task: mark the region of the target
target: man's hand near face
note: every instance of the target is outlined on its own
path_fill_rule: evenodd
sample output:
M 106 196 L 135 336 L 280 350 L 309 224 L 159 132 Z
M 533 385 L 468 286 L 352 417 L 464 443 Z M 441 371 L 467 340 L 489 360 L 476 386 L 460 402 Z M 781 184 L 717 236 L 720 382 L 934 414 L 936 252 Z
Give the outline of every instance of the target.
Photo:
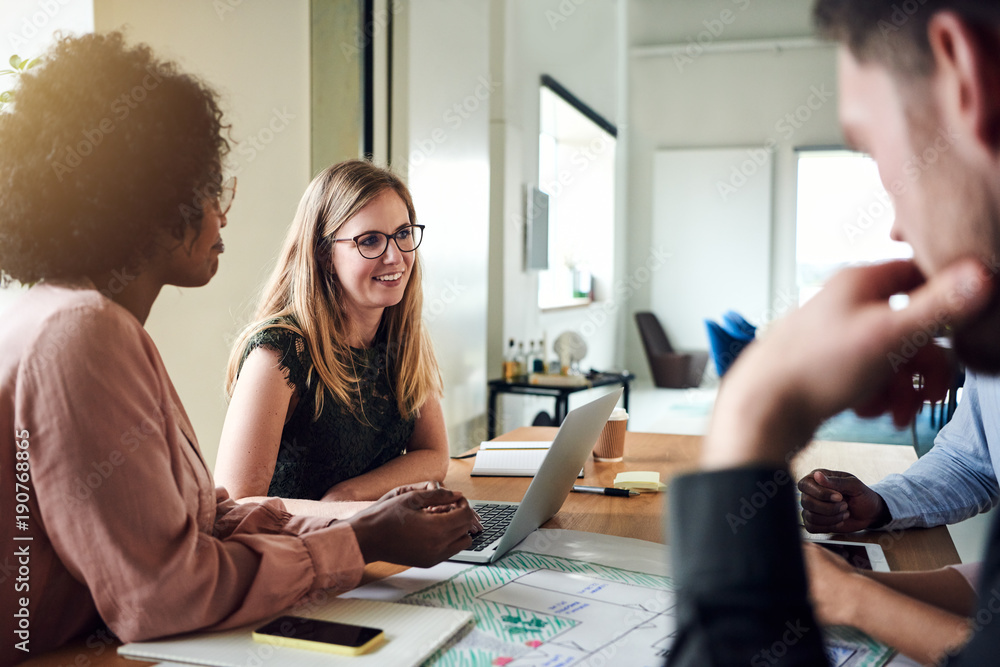
M 709 469 L 766 463 L 783 466 L 797 450 L 804 446 L 824 419 L 851 407 L 864 417 L 889 412 L 900 427 L 911 420 L 925 400 L 939 400 L 948 388 L 948 365 L 943 351 L 932 344 L 919 345 L 945 324 L 959 329 L 987 304 L 992 288 L 978 261 L 961 259 L 926 282 L 912 262 L 898 261 L 842 271 L 808 304 L 770 330 L 767 336 L 749 347 L 734 366 L 721 387 L 712 422 L 704 442 L 702 464 Z M 900 310 L 890 309 L 888 299 L 896 293 L 909 293 L 910 305 Z M 913 382 L 918 374 L 923 382 Z

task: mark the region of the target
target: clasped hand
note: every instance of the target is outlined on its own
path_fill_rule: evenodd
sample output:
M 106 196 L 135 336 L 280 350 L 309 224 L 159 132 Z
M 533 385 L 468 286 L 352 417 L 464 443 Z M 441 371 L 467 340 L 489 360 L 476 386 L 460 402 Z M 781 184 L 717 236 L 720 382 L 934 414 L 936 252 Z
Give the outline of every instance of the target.
M 398 487 L 389 492 L 369 507 L 349 519 L 366 562 L 381 561 L 420 567 L 432 566 L 468 547 L 472 541 L 471 536 L 483 530 L 479 518 L 461 493 L 442 488 L 435 481 Z

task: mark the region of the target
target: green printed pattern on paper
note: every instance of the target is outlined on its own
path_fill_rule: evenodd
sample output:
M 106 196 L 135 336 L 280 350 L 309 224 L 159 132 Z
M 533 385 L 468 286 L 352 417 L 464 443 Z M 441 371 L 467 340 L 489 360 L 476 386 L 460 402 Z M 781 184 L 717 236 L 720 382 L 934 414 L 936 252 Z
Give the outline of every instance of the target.
M 473 613 L 475 621 L 473 632 L 457 643 L 435 654 L 424 665 L 435 667 L 491 667 L 499 656 L 515 658 L 532 652 L 529 642 L 536 640 L 544 643 L 575 625 L 576 621 L 552 614 L 542 614 L 497 603 L 478 597 L 532 572 L 543 570 L 591 576 L 596 579 L 652 589 L 673 591 L 670 578 L 529 552 L 515 551 L 494 564 L 471 567 L 451 578 L 405 597 L 400 602 L 466 610 Z
M 829 654 L 841 647 L 848 647 L 855 650 L 855 654 L 845 661 L 837 662 L 831 659 L 832 667 L 882 667 L 891 659 L 895 652 L 887 646 L 878 642 L 859 630 L 845 626 L 828 628 L 824 633 L 824 640 Z
M 605 609 L 606 619 L 619 621 L 631 614 L 646 619 L 647 634 L 654 618 L 666 627 L 664 616 L 672 616 L 674 586 L 670 578 L 570 559 L 516 550 L 495 564 L 469 567 L 451 578 L 404 597 L 401 602 L 419 605 L 460 609 L 472 612 L 475 621 L 470 630 L 434 654 L 424 665 L 430 667 L 490 667 L 509 664 L 539 664 L 551 655 L 551 664 L 568 665 L 587 658 L 589 649 L 579 648 L 570 638 L 586 613 L 598 607 Z M 881 667 L 893 656 L 892 650 L 851 628 L 833 628 L 825 634 L 831 664 L 837 667 Z M 640 641 L 640 650 L 662 662 L 671 642 L 663 632 Z M 599 634 L 608 630 L 607 623 L 596 622 L 591 614 L 589 623 L 575 633 Z M 559 599 L 560 605 L 544 606 L 534 600 L 535 609 L 530 609 L 533 594 L 549 602 Z M 632 641 L 637 634 L 621 635 L 609 641 Z M 501 598 L 508 603 L 489 599 Z

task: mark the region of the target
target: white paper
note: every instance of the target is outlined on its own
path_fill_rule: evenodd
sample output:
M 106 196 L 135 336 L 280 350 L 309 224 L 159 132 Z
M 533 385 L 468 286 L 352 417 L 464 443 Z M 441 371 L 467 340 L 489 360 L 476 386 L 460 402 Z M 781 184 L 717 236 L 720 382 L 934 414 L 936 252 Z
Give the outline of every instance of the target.
M 527 450 L 547 449 L 551 447 L 553 441 L 483 441 L 480 446 L 480 450 L 529 449 Z
M 416 667 L 470 621 L 470 613 L 452 609 L 430 608 L 357 599 L 331 598 L 319 604 L 309 604 L 287 610 L 286 614 L 380 628 L 385 632 L 386 642 L 372 652 L 358 656 L 340 656 L 322 652 L 276 646 L 254 641 L 250 632 L 268 621 L 261 621 L 245 627 L 215 633 L 197 633 L 167 640 L 129 643 L 119 648 L 119 654 L 127 657 L 223 667 L 277 667 L 289 665 L 302 667 Z

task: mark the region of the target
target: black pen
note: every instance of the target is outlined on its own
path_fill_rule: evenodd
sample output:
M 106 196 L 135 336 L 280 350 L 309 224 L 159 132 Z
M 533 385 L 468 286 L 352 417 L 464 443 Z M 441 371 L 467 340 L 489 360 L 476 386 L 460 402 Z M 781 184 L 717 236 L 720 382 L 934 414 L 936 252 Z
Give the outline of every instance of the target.
M 574 485 L 571 490 L 575 492 L 612 496 L 627 497 L 639 495 L 639 492 L 631 489 L 622 489 L 606 487 L 601 487 Z

